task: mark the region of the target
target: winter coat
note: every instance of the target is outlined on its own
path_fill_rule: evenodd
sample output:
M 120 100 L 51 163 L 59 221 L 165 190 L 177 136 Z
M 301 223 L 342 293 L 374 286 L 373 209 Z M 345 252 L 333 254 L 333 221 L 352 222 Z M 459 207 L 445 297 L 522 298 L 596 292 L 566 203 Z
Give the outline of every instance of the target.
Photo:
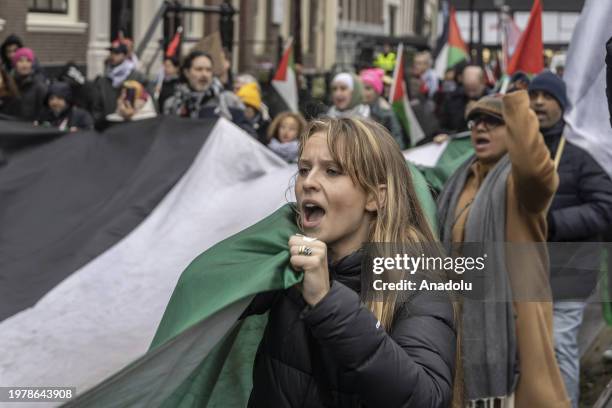
M 546 242 L 546 214 L 558 185 L 558 178 L 554 165 L 540 133 L 538 119 L 529 108 L 529 97 L 525 90 L 503 96 L 503 115 L 508 131 L 506 143 L 512 166 L 506 186 L 506 241 L 512 243 Z M 515 395 L 515 408 L 540 407 L 544 408 L 570 407 L 569 401 L 555 356 L 552 328 L 552 302 L 537 298 L 543 301 L 514 301 L 516 334 L 518 349 L 520 373 Z M 549 285 L 548 259 L 543 251 L 534 251 L 533 256 L 506 256 L 507 269 L 510 273 L 510 283 L 514 294 L 525 293 L 525 285 L 534 286 L 545 288 Z M 452 233 L 452 242 L 463 242 L 466 221 L 469 215 L 470 202 L 475 196 L 491 167 L 476 161 L 460 195 L 454 215 L 455 222 Z
M 22 107 L 20 98 L 15 96 L 5 96 L 0 98 L 0 114 L 4 115 L 8 117 L 13 117 L 16 119 L 21 117 L 21 107 Z
M 21 118 L 28 121 L 35 121 L 40 115 L 44 106 L 47 94 L 47 86 L 42 76 L 34 74 L 29 75 L 24 77 L 17 75 L 16 74 L 15 79 L 21 98 Z
M 38 121 L 41 126 L 57 127 L 61 130 L 68 130 L 72 128 L 76 128 L 80 130 L 92 130 L 94 125 L 92 116 L 86 111 L 75 106 L 72 106 L 63 111 L 61 114 L 57 115 L 49 108 L 45 107 Z
M 433 101 L 423 98 L 418 98 L 410 101 L 412 109 L 418 122 L 425 134 L 425 138 L 417 143 L 417 145 L 421 145 L 432 142 L 434 137 L 440 133 L 440 126 L 437 118 L 435 114 L 435 107 Z
M 179 82 L 179 77 L 168 79 L 164 79 L 161 87 L 157 102 L 158 110 L 163 113 L 164 106 L 166 101 L 167 100 L 174 95 L 176 86 L 178 86 Z
M 242 102 L 236 95 L 229 91 L 225 91 L 220 81 L 216 77 L 209 88 L 203 92 L 198 92 L 194 91 L 185 83 L 179 84 L 175 89 L 174 95 L 166 100 L 163 112 L 167 115 L 175 115 L 183 117 L 198 118 L 210 118 L 223 117 L 231 121 L 251 135 L 255 135 L 256 133 L 251 124 L 244 115 L 245 106 Z
M 73 63 L 67 63 L 58 76 L 58 81 L 70 84 L 71 94 L 71 103 L 76 106 L 89 112 L 93 112 L 94 100 L 96 92 L 95 93 L 94 81 L 87 81 L 84 73 L 80 71 L 78 67 Z
M 370 105 L 370 118 L 382 125 L 386 128 L 397 142 L 402 150 L 408 147 L 401 126 L 389 104 L 384 99 L 379 97 L 375 102 Z
M 609 176 L 588 152 L 566 140 L 558 168 L 560 184 L 548 213 L 548 241 L 553 242 L 586 242 L 601 241 L 601 235 L 612 227 L 612 181 Z M 595 290 L 601 258 L 592 244 L 583 246 L 574 244 L 560 248 L 551 247 L 550 253 L 551 261 L 551 282 L 555 300 L 568 299 L 585 299 Z M 553 158 L 556 154 L 565 123 L 561 122 L 544 134 L 544 140 Z
M 471 100 L 475 101 L 486 95 L 486 93 L 475 99 L 471 99 L 466 95 L 463 87 L 459 86 L 455 91 L 447 95 L 439 112 L 440 118 L 439 116 L 440 125 L 443 131 L 450 134 L 467 130 L 466 109 Z
M 247 313 L 262 313 L 269 309 L 268 324 L 256 355 L 253 373 L 253 386 L 248 407 L 449 407 L 452 395 L 456 340 L 452 305 L 444 298 L 431 299 L 429 292 L 422 292 L 400 307 L 392 328 L 388 333 L 360 300 L 361 272 L 361 250 L 330 266 L 331 290 L 315 307 L 308 307 L 299 291 L 294 287 L 284 291 L 258 295 L 251 305 Z
M 104 125 L 106 116 L 116 111 L 117 105 L 117 99 L 119 98 L 121 87 L 113 87 L 111 79 L 107 76 L 99 76 L 94 80 L 93 89 L 94 94 L 93 98 L 92 113 L 96 126 L 97 127 Z M 133 70 L 125 80 L 135 80 L 146 86 L 147 82 L 145 76 L 137 70 Z
M 258 113 L 250 122 L 254 132 L 252 135 L 260 142 L 263 144 L 267 144 L 268 138 L 267 132 L 270 124 L 270 119 L 268 115 L 264 115 L 262 111 L 262 113 Z

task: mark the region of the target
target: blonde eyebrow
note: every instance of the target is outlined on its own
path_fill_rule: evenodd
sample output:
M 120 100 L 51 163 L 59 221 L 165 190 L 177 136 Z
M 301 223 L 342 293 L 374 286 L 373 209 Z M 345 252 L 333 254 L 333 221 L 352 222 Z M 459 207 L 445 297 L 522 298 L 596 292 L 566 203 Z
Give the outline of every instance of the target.
M 320 160 L 321 164 L 325 166 L 326 165 L 334 165 L 340 167 L 341 167 L 340 164 L 333 160 Z M 311 165 L 312 163 L 312 161 L 307 159 L 300 159 L 299 161 L 298 159 L 298 164 L 307 164 Z

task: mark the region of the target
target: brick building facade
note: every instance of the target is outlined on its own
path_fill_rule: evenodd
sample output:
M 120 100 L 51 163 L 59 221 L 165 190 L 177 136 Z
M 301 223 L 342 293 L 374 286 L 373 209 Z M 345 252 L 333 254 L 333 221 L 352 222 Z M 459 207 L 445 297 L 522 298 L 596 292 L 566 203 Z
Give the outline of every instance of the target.
M 435 31 L 430 23 L 435 22 L 437 0 L 231 0 L 231 5 L 240 12 L 234 16 L 233 71 L 253 71 L 270 70 L 276 65 L 283 42 L 290 36 L 294 38 L 297 54 L 297 62 L 301 62 L 307 72 L 327 72 L 337 63 L 350 64 L 359 52 L 358 41 L 374 36 L 402 37 L 408 35 L 426 36 Z M 119 25 L 134 41 L 138 47 L 164 0 L 1 0 L 0 5 L 0 40 L 13 33 L 21 37 L 26 45 L 34 50 L 41 64 L 46 67 L 61 66 L 70 60 L 87 69 L 87 77 L 92 78 L 101 73 L 111 40 L 115 38 Z M 201 38 L 219 29 L 219 14 L 184 13 L 182 23 L 185 28 L 184 49 L 188 49 Z M 162 25 L 158 24 L 151 39 L 140 58 L 154 76 L 160 61 L 151 68 L 147 62 L 152 61 L 162 35 Z M 183 6 L 206 6 L 219 5 L 224 0 L 179 0 Z M 59 12 L 52 13 L 35 10 L 41 4 L 50 6 L 60 4 L 63 9 Z
M 64 64 L 69 60 L 81 65 L 85 66 L 88 43 L 89 14 L 89 2 L 95 0 L 65 0 L 68 9 L 66 15 L 54 15 L 50 12 L 47 16 L 42 13 L 28 13 L 29 2 L 22 0 L 2 0 L 0 4 L 0 19 L 4 20 L 0 24 L 0 41 L 11 34 L 16 34 L 23 40 L 24 44 L 34 50 L 39 61 L 46 66 L 59 66 Z

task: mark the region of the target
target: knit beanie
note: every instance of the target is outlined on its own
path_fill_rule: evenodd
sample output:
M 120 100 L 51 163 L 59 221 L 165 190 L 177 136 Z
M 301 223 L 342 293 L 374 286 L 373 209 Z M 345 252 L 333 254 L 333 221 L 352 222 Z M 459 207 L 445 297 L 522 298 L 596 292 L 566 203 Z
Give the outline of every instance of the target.
M 372 87 L 378 95 L 382 95 L 383 91 L 383 78 L 385 73 L 383 69 L 377 68 L 371 69 L 366 69 L 360 72 L 360 77 L 363 83 L 368 85 Z
M 236 95 L 241 99 L 243 103 L 252 107 L 260 112 L 262 103 L 261 96 L 257 87 L 257 83 L 252 82 L 242 86 L 238 91 Z
M 550 71 L 546 71 L 533 78 L 529 86 L 529 92 L 542 91 L 548 93 L 556 99 L 563 111 L 565 111 L 569 106 L 566 90 L 566 86 L 562 79 Z
M 26 47 L 17 49 L 12 58 L 12 62 L 14 67 L 18 61 L 23 57 L 26 57 L 29 61 L 33 63 L 35 58 L 33 50 L 29 48 Z
M 71 104 L 71 96 L 72 92 L 69 84 L 60 81 L 52 82 L 49 87 L 47 96 L 47 100 L 52 96 L 56 96 L 64 99 L 67 103 Z

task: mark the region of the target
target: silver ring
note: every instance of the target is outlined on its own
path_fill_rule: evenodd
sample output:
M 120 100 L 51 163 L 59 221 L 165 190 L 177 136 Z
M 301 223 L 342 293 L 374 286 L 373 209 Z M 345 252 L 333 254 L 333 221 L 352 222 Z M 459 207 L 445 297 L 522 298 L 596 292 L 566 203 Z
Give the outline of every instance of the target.
M 309 256 L 312 254 L 312 248 L 304 246 L 300 246 L 298 249 L 298 255 L 302 255 Z

